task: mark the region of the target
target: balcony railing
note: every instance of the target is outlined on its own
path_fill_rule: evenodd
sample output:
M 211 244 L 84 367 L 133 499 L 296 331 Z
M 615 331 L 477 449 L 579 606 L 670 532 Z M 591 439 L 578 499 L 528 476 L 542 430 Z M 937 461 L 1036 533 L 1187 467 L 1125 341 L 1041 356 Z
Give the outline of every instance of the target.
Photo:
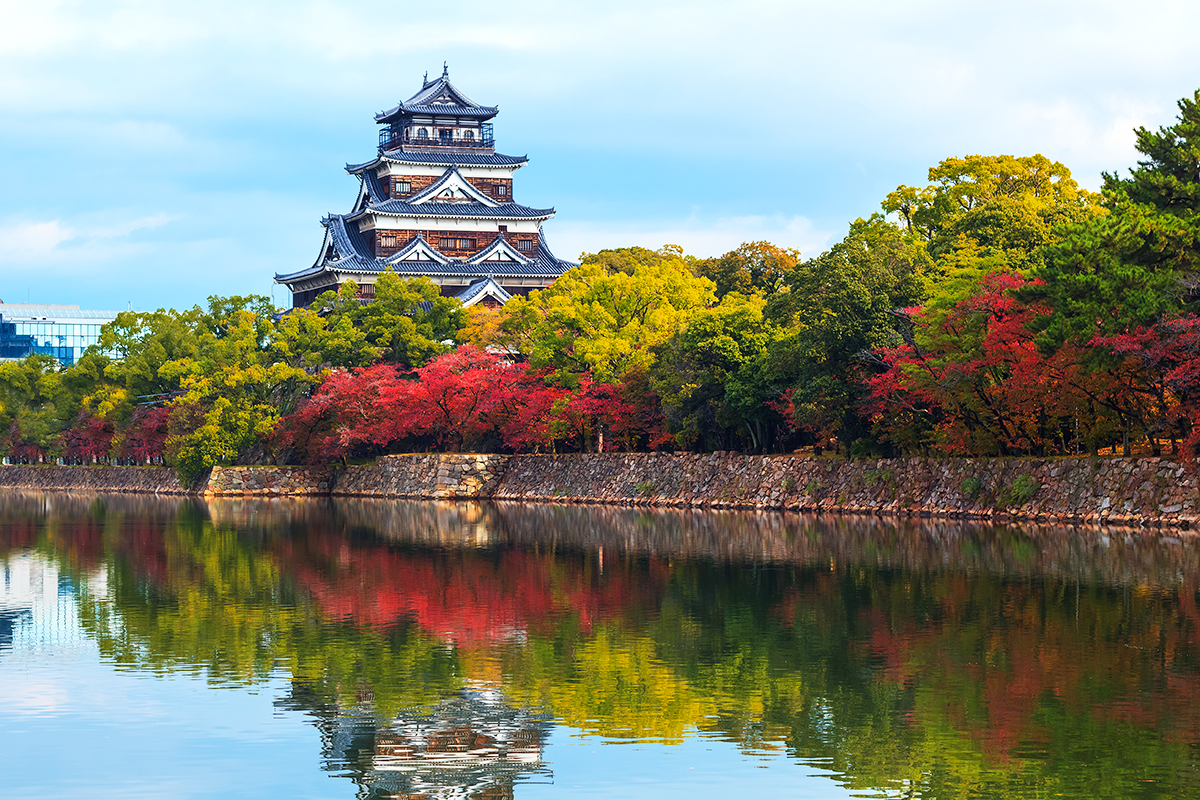
M 427 137 L 414 137 L 401 134 L 393 134 L 386 130 L 380 132 L 379 147 L 380 152 L 402 148 L 406 150 L 421 150 L 429 148 L 441 151 L 452 149 L 460 149 L 474 150 L 483 148 L 494 149 L 494 139 L 491 135 L 479 138 Z

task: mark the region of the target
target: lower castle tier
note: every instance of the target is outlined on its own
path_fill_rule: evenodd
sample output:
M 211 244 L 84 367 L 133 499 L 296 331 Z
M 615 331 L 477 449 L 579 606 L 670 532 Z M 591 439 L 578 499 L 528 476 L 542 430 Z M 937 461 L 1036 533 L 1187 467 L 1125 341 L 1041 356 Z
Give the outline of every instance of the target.
M 514 202 L 513 175 L 529 159 L 495 153 L 490 120 L 499 110 L 474 104 L 451 84 L 445 70 L 440 79 L 424 82 L 422 89 L 409 100 L 375 117 L 383 127 L 377 156 L 370 161 L 345 168 L 360 181 L 360 192 L 351 213 L 324 217 L 325 238 L 318 259 L 307 270 L 274 276 L 277 283 L 288 285 L 293 294 L 293 307 L 307 307 L 319 295 L 351 280 L 358 284 L 359 299 L 371 301 L 377 276 L 389 268 L 402 277 L 425 276 L 441 287 L 442 294 L 458 298 L 467 306 L 475 303 L 502 304 L 513 295 L 548 286 L 575 263 L 556 258 L 547 245 L 541 224 L 554 215 L 554 209 L 535 209 Z

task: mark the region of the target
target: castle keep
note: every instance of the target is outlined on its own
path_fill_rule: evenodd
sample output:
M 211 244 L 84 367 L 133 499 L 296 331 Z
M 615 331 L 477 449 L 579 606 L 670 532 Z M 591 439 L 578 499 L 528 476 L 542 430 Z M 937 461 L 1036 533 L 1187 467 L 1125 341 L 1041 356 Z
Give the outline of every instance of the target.
M 361 182 L 358 197 L 350 213 L 330 215 L 321 220 L 326 235 L 314 265 L 302 271 L 274 276 L 277 283 L 288 285 L 293 294 L 293 307 L 306 307 L 319 295 L 350 279 L 359 285 L 358 297 L 366 302 L 373 298 L 375 277 L 389 268 L 402 277 L 425 276 L 440 286 L 443 295 L 457 297 L 467 306 L 478 302 L 503 303 L 513 295 L 548 286 L 575 263 L 558 259 L 548 248 L 541 224 L 554 215 L 554 209 L 535 209 L 514 201 L 513 176 L 529 159 L 496 153 L 491 122 L 499 108 L 477 105 L 450 83 L 446 68 L 439 79 L 423 81 L 422 88 L 405 102 L 374 117 L 381 128 L 377 157 L 345 168 Z

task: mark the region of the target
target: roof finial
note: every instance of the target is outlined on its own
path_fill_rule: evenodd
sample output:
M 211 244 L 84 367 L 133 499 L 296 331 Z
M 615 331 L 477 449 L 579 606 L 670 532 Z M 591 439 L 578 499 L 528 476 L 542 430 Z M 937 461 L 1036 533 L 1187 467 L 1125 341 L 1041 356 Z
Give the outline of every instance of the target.
M 448 77 L 448 62 L 444 61 L 443 79 Z
M 423 79 L 423 83 L 426 84 L 428 83 L 428 72 L 427 70 L 424 74 Z

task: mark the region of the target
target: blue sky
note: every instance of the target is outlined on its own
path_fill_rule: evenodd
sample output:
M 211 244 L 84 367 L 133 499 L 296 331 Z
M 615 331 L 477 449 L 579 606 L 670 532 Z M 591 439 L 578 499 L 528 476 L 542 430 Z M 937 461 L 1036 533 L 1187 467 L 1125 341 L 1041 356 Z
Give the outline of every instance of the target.
M 815 255 L 841 237 L 851 219 L 870 214 L 896 185 L 921 183 L 929 167 L 952 154 L 1042 154 L 1065 163 L 1085 187 L 1098 187 L 1101 173 L 1134 165 L 1133 126 L 1171 124 L 1177 100 L 1200 87 L 1200 3 L 1110 2 L 770 2 L 443 3 L 213 2 L 0 0 L 0 298 L 10 302 L 66 302 L 96 308 L 188 307 L 213 294 L 273 293 L 281 306 L 289 296 L 271 277 L 310 265 L 321 243 L 320 216 L 349 209 L 358 185 L 342 166 L 371 158 L 377 136 L 372 114 L 408 97 L 447 60 L 453 82 L 475 101 L 502 108 L 495 127 L 500 151 L 532 158 L 517 176 L 516 200 L 559 210 L 545 230 L 557 254 L 570 258 L 605 247 L 678 243 L 696 255 L 718 255 L 746 240 L 765 239 Z

